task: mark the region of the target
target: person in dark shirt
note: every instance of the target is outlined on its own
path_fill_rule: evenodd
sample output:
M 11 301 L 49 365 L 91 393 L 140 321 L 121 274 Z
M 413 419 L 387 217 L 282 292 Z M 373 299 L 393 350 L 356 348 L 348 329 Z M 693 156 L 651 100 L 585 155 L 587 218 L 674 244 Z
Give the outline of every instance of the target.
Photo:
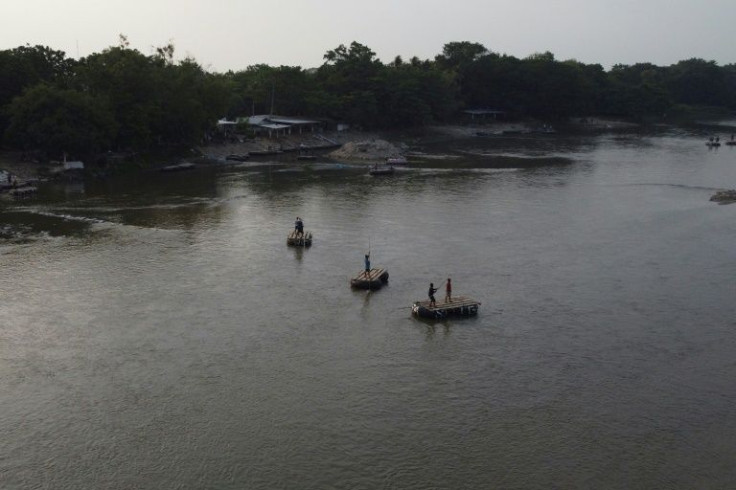
M 431 307 L 436 307 L 436 301 L 434 295 L 438 290 L 439 289 L 434 288 L 433 282 L 432 284 L 431 282 L 429 288 L 428 292 L 429 300 L 430 300 L 429 305 Z
M 370 264 L 369 254 L 366 254 L 364 260 L 364 274 L 367 279 L 370 277 L 371 263 Z
M 303 222 L 301 218 L 297 217 L 295 223 L 295 231 L 297 236 L 303 236 Z

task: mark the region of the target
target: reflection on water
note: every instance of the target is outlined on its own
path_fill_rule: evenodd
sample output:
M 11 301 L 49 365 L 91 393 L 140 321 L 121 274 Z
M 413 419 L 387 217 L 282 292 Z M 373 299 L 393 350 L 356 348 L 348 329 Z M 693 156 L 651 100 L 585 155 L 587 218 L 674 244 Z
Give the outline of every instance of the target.
M 733 480 L 734 317 L 732 274 L 735 207 L 709 203 L 711 192 L 736 180 L 735 152 L 707 152 L 698 134 L 619 134 L 585 137 L 481 138 L 422 150 L 459 158 L 413 162 L 389 178 L 371 178 L 363 167 L 329 163 L 208 168 L 177 174 L 143 174 L 109 182 L 90 182 L 74 192 L 57 185 L 43 186 L 37 200 L 1 204 L 0 257 L 3 266 L 0 341 L 0 429 L 5 449 L 0 471 L 6 488 L 285 488 L 527 488 L 558 487 L 727 488 Z M 446 277 L 452 277 L 456 292 L 482 300 L 479 317 L 428 323 L 411 317 L 409 306 Z M 354 291 L 348 286 L 369 248 L 373 264 L 390 270 L 390 283 L 379 291 Z M 297 215 L 316 238 L 310 249 L 287 247 L 285 241 Z M 543 160 L 530 168 L 498 169 L 498 160 Z

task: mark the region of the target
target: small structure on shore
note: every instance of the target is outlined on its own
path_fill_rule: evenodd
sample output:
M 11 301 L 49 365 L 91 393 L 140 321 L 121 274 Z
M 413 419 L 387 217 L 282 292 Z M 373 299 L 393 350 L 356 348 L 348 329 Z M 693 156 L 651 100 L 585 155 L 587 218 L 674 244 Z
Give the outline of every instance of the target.
M 64 158 L 63 164 L 63 168 L 65 171 L 72 170 L 84 170 L 84 164 L 82 161 L 76 160 L 72 161 L 68 161 Z
M 441 319 L 454 316 L 461 317 L 473 316 L 477 315 L 479 307 L 482 304 L 478 301 L 468 297 L 461 296 L 455 298 L 450 302 L 440 303 L 435 306 L 430 306 L 430 301 L 415 301 L 412 306 L 412 314 L 421 318 L 436 319 Z
M 371 268 L 367 276 L 365 271 L 361 271 L 349 281 L 352 288 L 375 290 L 380 288 L 388 282 L 389 275 L 387 270 L 382 268 Z
M 312 244 L 312 232 L 305 231 L 300 235 L 296 230 L 292 230 L 287 237 L 287 245 L 291 246 L 302 247 L 310 247 Z

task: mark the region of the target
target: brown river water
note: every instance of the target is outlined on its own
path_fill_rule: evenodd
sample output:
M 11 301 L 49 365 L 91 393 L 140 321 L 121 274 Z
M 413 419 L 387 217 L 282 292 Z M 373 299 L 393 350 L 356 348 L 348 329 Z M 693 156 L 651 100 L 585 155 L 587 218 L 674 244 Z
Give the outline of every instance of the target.
M 584 136 L 549 135 L 467 139 L 425 151 L 457 155 L 457 160 L 416 162 L 388 177 L 369 177 L 365 168 L 321 160 L 304 165 L 283 157 L 263 165 L 218 166 L 173 174 L 148 173 L 102 183 L 42 186 L 36 199 L 0 204 L 0 487 L 4 489 L 228 489 L 731 488 L 736 480 L 736 361 L 736 247 L 736 207 L 709 202 L 715 190 L 736 187 L 736 146 L 707 150 L 705 133 L 668 130 L 657 133 L 618 133 Z M 478 317 L 431 323 L 410 317 L 411 301 L 425 298 L 429 282 L 441 285 L 450 276 L 456 293 L 482 301 Z M 389 285 L 375 292 L 351 291 L 347 280 L 361 269 L 368 248 L 374 266 L 389 269 Z M 315 237 L 311 249 L 289 248 L 284 241 L 298 215 Z

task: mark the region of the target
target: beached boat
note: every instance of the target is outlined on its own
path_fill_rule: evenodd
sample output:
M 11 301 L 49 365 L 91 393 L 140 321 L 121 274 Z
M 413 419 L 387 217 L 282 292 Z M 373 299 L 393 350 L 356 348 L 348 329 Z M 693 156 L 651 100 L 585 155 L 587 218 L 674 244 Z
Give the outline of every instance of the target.
M 312 233 L 305 231 L 302 235 L 298 235 L 296 231 L 292 230 L 287 237 L 287 245 L 292 246 L 304 247 L 308 247 L 312 245 Z
M 170 165 L 161 167 L 160 172 L 175 172 L 189 170 L 196 168 L 194 163 L 179 163 L 181 164 Z
M 412 306 L 412 313 L 419 317 L 433 319 L 439 319 L 456 316 L 457 317 L 465 317 L 477 315 L 479 307 L 481 303 L 469 297 L 460 296 L 455 298 L 450 302 L 439 302 L 434 306 L 430 306 L 429 300 L 423 301 L 415 301 Z
M 247 161 L 249 158 L 249 154 L 230 154 L 225 157 L 225 160 L 232 161 L 238 161 L 242 162 L 243 161 Z
M 369 170 L 369 174 L 373 176 L 377 176 L 390 175 L 394 173 L 395 171 L 394 167 L 390 165 L 375 165 Z
M 350 281 L 351 287 L 355 288 L 375 290 L 381 288 L 388 280 L 389 275 L 387 270 L 382 268 L 372 268 L 369 272 L 368 278 L 365 274 L 365 271 L 361 271 L 354 277 Z
M 268 149 L 266 150 L 254 150 L 249 152 L 250 157 L 251 156 L 266 156 L 277 155 L 283 153 L 283 151 L 275 149 Z
M 309 161 L 316 160 L 316 155 L 306 154 L 301 154 L 297 156 L 296 159 L 300 161 Z

